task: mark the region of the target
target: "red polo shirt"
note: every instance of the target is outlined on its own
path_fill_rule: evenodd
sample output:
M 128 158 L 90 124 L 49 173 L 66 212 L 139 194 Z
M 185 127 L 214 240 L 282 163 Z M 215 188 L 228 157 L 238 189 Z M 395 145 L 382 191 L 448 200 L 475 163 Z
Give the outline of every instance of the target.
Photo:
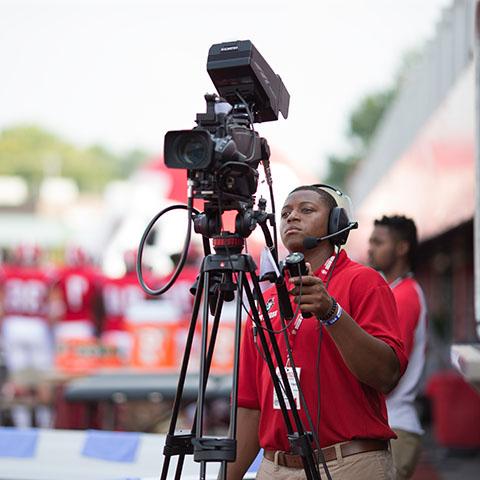
M 321 327 L 322 331 L 319 376 L 315 365 L 320 341 L 319 323 L 314 317 L 304 319 L 295 336 L 292 331 L 296 322 L 291 323 L 288 334 L 292 347 L 294 360 L 297 368 L 301 368 L 300 383 L 313 423 L 317 426 L 318 386 L 320 382 L 320 398 L 319 439 L 322 447 L 356 438 L 387 439 L 396 437 L 388 425 L 384 397 L 382 393 L 358 381 L 345 364 L 334 342 L 328 332 L 328 327 Z M 341 250 L 329 284 L 329 292 L 352 318 L 367 332 L 391 346 L 399 359 L 402 374 L 406 367 L 407 361 L 400 338 L 395 301 L 388 285 L 376 271 L 352 261 Z M 248 319 L 242 339 L 238 406 L 260 410 L 259 435 L 260 446 L 269 450 L 290 450 L 286 429 L 281 411 L 273 406 L 273 386 L 267 365 L 259 353 L 261 340 L 257 339 L 258 349 L 254 342 L 252 322 Z M 264 293 L 274 330 L 281 329 L 276 290 L 272 287 Z M 283 334 L 278 334 L 277 339 L 284 364 L 288 355 Z M 325 282 L 328 273 L 324 266 L 314 273 Z M 306 430 L 310 430 L 303 407 L 298 410 Z
M 390 286 L 392 290 L 397 306 L 401 338 L 404 344 L 405 351 L 408 357 L 410 357 L 414 344 L 415 333 L 419 324 L 425 316 L 425 312 L 422 306 L 420 295 L 421 289 L 415 280 L 409 276 L 398 281 L 393 282 Z

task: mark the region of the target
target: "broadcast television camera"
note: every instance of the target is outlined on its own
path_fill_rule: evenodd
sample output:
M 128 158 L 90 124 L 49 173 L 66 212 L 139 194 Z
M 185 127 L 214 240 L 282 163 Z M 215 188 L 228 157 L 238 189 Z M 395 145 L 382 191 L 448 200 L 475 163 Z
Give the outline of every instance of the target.
M 207 113 L 197 114 L 196 127 L 191 130 L 171 131 L 165 135 L 164 158 L 167 167 L 186 169 L 188 181 L 188 205 L 173 205 L 164 209 L 151 220 L 140 241 L 137 271 L 140 283 L 147 293 L 157 295 L 164 293 L 174 282 L 184 265 L 190 241 L 192 218 L 195 231 L 201 234 L 205 253 L 197 283 L 193 288 L 195 296 L 170 424 L 165 444 L 161 480 L 167 480 L 171 456 L 178 456 L 175 478 L 180 478 L 185 456 L 193 453 L 193 460 L 200 463 L 200 478 L 205 480 L 207 462 L 222 462 L 219 478 L 226 479 L 228 464 L 237 458 L 237 417 L 242 311 L 247 310 L 255 326 L 263 353 L 259 350 L 269 369 L 288 435 L 292 450 L 301 454 L 307 479 L 320 479 L 317 457 L 313 452 L 311 436 L 302 423 L 275 335 L 286 331 L 285 320 L 293 319 L 294 315 L 284 276 L 279 273 L 272 182 L 269 165 L 269 148 L 266 140 L 258 136 L 253 127 L 253 123 L 277 120 L 280 111 L 286 119 L 288 113 L 289 95 L 279 76 L 275 74 L 249 40 L 213 45 L 209 50 L 207 69 L 220 95 L 206 95 Z M 204 435 L 203 420 L 207 384 L 224 303 L 236 299 L 230 418 L 228 437 L 213 437 Z M 188 216 L 187 234 L 179 263 L 171 279 L 160 289 L 152 290 L 144 283 L 141 272 L 141 253 L 147 237 L 158 218 L 176 208 L 186 209 Z M 282 327 L 280 331 L 274 330 L 261 289 L 256 265 L 251 255 L 242 253 L 246 238 L 258 223 L 265 237 L 267 257 L 273 268 L 273 277 L 267 279 L 275 282 Z M 189 433 L 175 431 L 202 300 L 203 304 L 201 347 L 195 420 Z M 266 213 L 266 200 L 261 197 L 258 202 L 258 209 L 254 210 L 258 179 L 258 165 L 263 164 L 272 202 L 272 213 Z M 293 274 L 305 272 L 306 266 L 302 254 L 295 254 L 288 258 L 287 266 Z M 222 212 L 236 209 L 235 232 L 230 232 L 222 226 Z M 193 208 L 194 199 L 204 199 L 203 213 Z M 209 238 L 213 238 L 214 255 L 210 253 Z M 273 228 L 274 240 L 267 225 L 268 220 Z M 321 451 L 319 443 L 314 434 L 317 449 Z M 208 306 L 213 320 L 210 324 Z M 297 371 L 292 358 L 293 372 Z M 301 390 L 296 376 L 297 388 Z
M 167 167 L 172 168 L 186 169 L 193 196 L 205 200 L 204 208 L 207 217 L 195 221 L 195 231 L 209 236 L 219 233 L 218 215 L 228 210 L 246 211 L 253 208 L 258 181 L 258 167 L 260 162 L 268 162 L 270 153 L 268 144 L 253 128 L 253 123 L 277 120 L 280 111 L 285 119 L 288 115 L 289 95 L 281 79 L 270 67 L 251 42 L 247 40 L 215 44 L 210 48 L 207 63 L 207 70 L 220 96 L 213 94 L 205 95 L 207 113 L 198 113 L 196 119 L 197 126 L 191 130 L 170 131 L 165 135 L 164 150 L 164 160 Z

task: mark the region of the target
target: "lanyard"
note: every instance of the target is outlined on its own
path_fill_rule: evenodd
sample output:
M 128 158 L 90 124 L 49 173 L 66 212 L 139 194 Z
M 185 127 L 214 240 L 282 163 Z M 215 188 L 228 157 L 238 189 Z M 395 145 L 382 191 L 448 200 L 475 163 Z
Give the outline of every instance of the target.
M 295 341 L 299 330 L 303 322 L 303 315 L 299 312 L 292 328 L 291 331 L 286 331 L 288 332 L 289 342 L 293 351 Z M 320 277 L 323 282 L 327 276 L 332 265 L 335 259 L 336 255 L 334 254 L 325 261 L 320 271 Z
M 293 327 L 291 330 L 287 330 L 287 332 L 291 349 L 293 350 L 296 338 L 301 325 L 303 321 L 303 317 L 300 311 L 296 319 Z M 288 360 L 288 355 L 287 358 Z

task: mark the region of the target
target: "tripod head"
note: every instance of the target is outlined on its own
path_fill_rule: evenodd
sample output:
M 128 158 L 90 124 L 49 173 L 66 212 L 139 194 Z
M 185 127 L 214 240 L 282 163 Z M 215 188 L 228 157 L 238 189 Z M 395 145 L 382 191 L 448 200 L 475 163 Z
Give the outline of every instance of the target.
M 210 310 L 213 316 L 215 312 L 216 299 L 221 292 L 224 296 L 224 301 L 228 302 L 234 300 L 235 282 L 229 269 L 241 254 L 245 245 L 245 240 L 259 224 L 262 228 L 267 244 L 270 245 L 274 258 L 276 258 L 276 251 L 271 238 L 270 232 L 266 224 L 269 219 L 273 225 L 275 215 L 266 213 L 266 199 L 260 198 L 258 204 L 258 209 L 254 210 L 251 206 L 238 211 L 235 220 L 235 232 L 221 231 L 221 211 L 211 208 L 211 205 L 206 206 L 205 211 L 196 215 L 193 219 L 195 232 L 202 234 L 204 240 L 211 237 L 215 254 L 206 256 L 204 260 L 204 268 L 206 263 L 213 262 L 222 269 L 226 267 L 221 274 L 213 271 L 209 298 Z M 198 278 L 189 291 L 195 296 L 198 285 Z M 209 254 L 209 250 L 205 249 L 205 253 Z
M 229 232 L 222 232 L 222 221 L 221 216 L 226 210 L 222 209 L 218 202 L 205 202 L 204 211 L 195 215 L 193 219 L 194 231 L 205 237 L 216 239 L 225 239 L 227 235 L 233 235 L 245 239 L 251 234 L 258 224 L 265 223 L 268 219 L 273 226 L 274 224 L 274 213 L 268 214 L 266 211 L 266 201 L 263 197 L 258 200 L 258 210 L 254 209 L 252 204 L 243 203 L 234 208 L 237 212 L 235 220 L 235 230 L 233 233 Z M 223 240 L 220 240 L 219 247 Z

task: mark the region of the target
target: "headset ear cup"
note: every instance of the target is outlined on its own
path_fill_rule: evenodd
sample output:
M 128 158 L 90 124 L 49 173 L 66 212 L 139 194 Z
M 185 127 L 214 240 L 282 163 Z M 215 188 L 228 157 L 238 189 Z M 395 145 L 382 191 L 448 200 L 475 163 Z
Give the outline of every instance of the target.
M 329 229 L 328 234 L 330 235 L 348 227 L 350 222 L 347 213 L 345 209 L 340 207 L 336 207 L 331 210 L 329 218 Z M 333 245 L 337 245 L 339 246 L 345 244 L 348 238 L 349 230 L 342 233 L 331 238 L 330 241 Z

